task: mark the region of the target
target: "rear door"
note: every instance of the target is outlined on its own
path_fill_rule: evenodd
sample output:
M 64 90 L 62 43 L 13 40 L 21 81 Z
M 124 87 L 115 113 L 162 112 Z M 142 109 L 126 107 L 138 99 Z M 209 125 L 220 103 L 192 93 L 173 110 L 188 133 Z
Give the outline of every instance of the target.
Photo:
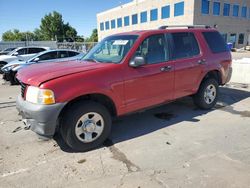
M 146 65 L 137 68 L 129 67 L 127 73 L 125 77 L 125 96 L 126 100 L 127 111 L 133 111 L 154 105 L 167 101 L 172 100 L 173 96 L 174 80 L 174 66 L 172 62 L 168 62 L 169 58 L 169 52 L 167 44 L 165 38 L 165 34 L 156 34 L 158 35 L 153 35 L 145 39 L 141 44 L 134 55 L 134 56 L 144 57 L 147 63 Z
M 197 37 L 193 32 L 177 32 L 168 34 L 168 40 L 171 47 L 171 53 L 170 58 L 175 67 L 175 76 L 174 87 L 175 93 L 174 98 L 178 98 L 189 95 L 194 93 L 200 80 L 201 76 L 205 70 L 205 60 L 202 56 L 201 48 L 198 42 Z

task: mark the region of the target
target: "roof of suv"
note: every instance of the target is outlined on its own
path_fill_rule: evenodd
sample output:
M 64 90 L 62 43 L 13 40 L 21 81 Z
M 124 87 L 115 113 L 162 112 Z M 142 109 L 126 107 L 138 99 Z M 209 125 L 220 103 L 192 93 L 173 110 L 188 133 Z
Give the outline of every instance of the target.
M 204 28 L 206 27 L 202 28 L 201 27 L 199 28 L 184 28 L 184 25 L 182 28 L 178 27 L 171 27 L 164 29 L 160 29 L 144 30 L 138 30 L 116 34 L 114 35 L 136 35 L 153 34 L 167 32 L 189 32 L 202 31 L 200 32 L 205 31 L 217 31 L 216 29 L 212 28 Z

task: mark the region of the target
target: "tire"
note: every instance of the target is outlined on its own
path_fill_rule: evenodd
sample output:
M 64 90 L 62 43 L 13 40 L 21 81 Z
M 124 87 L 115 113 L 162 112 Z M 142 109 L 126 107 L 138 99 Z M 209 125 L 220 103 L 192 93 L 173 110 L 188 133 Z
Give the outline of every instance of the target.
M 60 130 L 61 135 L 65 143 L 71 148 L 76 151 L 81 151 L 81 152 L 90 150 L 96 148 L 102 144 L 108 137 L 111 131 L 111 124 L 112 126 L 111 116 L 107 109 L 102 105 L 98 103 L 91 101 L 86 101 L 84 102 L 80 102 L 75 104 L 68 108 L 63 116 L 61 125 Z
M 207 78 L 209 79 L 204 80 L 201 84 L 197 93 L 193 96 L 193 100 L 196 106 L 202 109 L 207 110 L 213 108 L 217 102 L 218 97 L 219 87 L 218 81 L 212 78 Z
M 10 75 L 10 76 L 9 80 L 11 85 L 17 85 L 19 83 L 17 79 L 16 78 L 16 72 L 12 72 Z

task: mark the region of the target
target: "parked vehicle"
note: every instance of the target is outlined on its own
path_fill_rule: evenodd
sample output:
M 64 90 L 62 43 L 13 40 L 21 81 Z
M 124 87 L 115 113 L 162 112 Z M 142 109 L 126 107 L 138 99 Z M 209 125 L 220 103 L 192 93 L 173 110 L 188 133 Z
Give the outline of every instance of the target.
M 7 48 L 4 50 L 0 51 L 0 55 L 6 55 L 11 52 L 15 50 L 17 48 Z
M 31 126 L 31 130 L 42 136 L 52 137 L 58 129 L 67 145 L 78 151 L 86 151 L 96 147 L 103 143 L 110 133 L 111 129 L 112 118 L 161 104 L 166 103 L 185 96 L 192 96 L 196 105 L 202 109 L 211 109 L 216 104 L 218 96 L 218 86 L 223 85 L 229 81 L 231 73 L 231 55 L 221 35 L 214 29 L 207 27 L 190 26 L 183 28 L 162 27 L 158 30 L 136 31 L 114 35 L 106 38 L 95 46 L 79 63 L 68 62 L 57 64 L 44 64 L 21 70 L 17 77 L 21 84 L 21 94 L 17 100 L 17 108 L 27 125 Z
M 0 58 L 0 68 L 7 64 L 8 63 L 15 60 L 26 60 L 30 58 L 38 53 L 50 49 L 47 47 L 20 47 L 18 48 L 6 55 L 1 55 Z M 1 71 L 0 73 L 2 73 Z
M 83 53 L 80 53 L 76 51 L 70 50 L 65 50 L 62 49 L 58 50 L 49 50 L 41 52 L 26 61 L 22 60 L 17 60 L 13 61 L 2 67 L 2 72 L 4 73 L 3 78 L 8 81 L 13 85 L 13 84 L 17 84 L 19 82 L 16 79 L 16 74 L 20 69 L 24 68 L 33 64 L 53 62 L 57 62 L 68 61 L 77 60 L 81 59 L 84 55 Z

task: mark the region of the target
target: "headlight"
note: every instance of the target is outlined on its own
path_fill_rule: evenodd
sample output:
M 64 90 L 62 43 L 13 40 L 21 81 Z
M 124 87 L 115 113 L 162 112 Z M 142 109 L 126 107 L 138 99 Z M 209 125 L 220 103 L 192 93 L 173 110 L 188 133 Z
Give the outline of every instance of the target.
M 26 93 L 26 100 L 32 103 L 39 104 L 44 104 L 46 105 L 53 104 L 55 103 L 55 99 L 53 91 L 48 89 L 41 89 L 37 87 L 31 86 L 29 86 Z

